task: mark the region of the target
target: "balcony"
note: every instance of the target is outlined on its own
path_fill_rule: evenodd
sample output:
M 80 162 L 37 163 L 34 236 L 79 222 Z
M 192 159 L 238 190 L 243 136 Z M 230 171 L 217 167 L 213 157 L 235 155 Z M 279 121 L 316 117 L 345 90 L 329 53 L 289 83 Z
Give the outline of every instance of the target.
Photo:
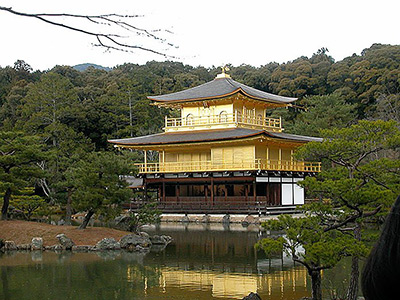
M 215 129 L 219 128 L 240 127 L 247 127 L 257 129 L 263 129 L 271 131 L 282 131 L 281 118 L 270 118 L 259 116 L 241 114 L 240 112 L 236 111 L 233 114 L 223 113 L 219 115 L 199 116 L 192 116 L 180 118 L 165 118 L 165 126 L 164 128 L 165 132 L 192 130 L 202 130 L 211 128 Z
M 140 173 L 169 173 L 192 172 L 225 171 L 235 171 L 258 170 L 285 171 L 310 172 L 320 172 L 321 168 L 321 162 L 315 162 L 294 161 L 276 160 L 272 160 L 254 159 L 256 160 L 237 162 L 215 161 L 194 161 L 176 162 L 154 163 L 145 163 L 135 164 L 138 168 Z

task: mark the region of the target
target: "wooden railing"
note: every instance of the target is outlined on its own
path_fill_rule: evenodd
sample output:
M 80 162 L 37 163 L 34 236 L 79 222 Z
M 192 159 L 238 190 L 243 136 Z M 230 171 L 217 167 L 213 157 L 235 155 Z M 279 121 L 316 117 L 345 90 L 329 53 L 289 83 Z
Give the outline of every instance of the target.
M 281 118 L 270 118 L 258 116 L 242 114 L 236 111 L 235 113 L 229 114 L 227 113 L 218 115 L 202 116 L 192 116 L 180 118 L 165 118 L 165 130 L 171 129 L 201 127 L 208 127 L 211 125 L 226 125 L 231 124 L 246 125 L 250 125 L 250 126 L 281 131 L 282 129 Z
M 166 173 L 189 172 L 225 171 L 257 170 L 289 171 L 310 172 L 320 172 L 321 166 L 321 162 L 288 161 L 282 160 L 270 160 L 254 159 L 256 160 L 240 161 L 241 162 L 233 161 L 194 161 L 176 162 L 154 163 L 145 163 L 135 164 L 139 169 L 139 173 Z

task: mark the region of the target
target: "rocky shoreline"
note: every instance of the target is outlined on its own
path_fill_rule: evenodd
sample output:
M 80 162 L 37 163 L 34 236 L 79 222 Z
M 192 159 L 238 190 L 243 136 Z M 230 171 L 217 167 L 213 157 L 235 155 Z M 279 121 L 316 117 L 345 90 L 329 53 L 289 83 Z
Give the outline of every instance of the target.
M 164 235 L 156 235 L 150 236 L 144 232 L 137 234 L 129 234 L 124 236 L 118 241 L 113 238 L 105 238 L 99 241 L 94 245 L 77 245 L 69 238 L 64 234 L 55 235 L 59 243 L 51 246 L 44 246 L 43 239 L 42 237 L 33 237 L 31 243 L 25 244 L 17 244 L 13 241 L 4 241 L 0 240 L 0 252 L 21 251 L 56 251 L 89 252 L 106 251 L 123 250 L 131 252 L 148 252 L 151 250 L 162 251 L 172 240 L 171 236 Z

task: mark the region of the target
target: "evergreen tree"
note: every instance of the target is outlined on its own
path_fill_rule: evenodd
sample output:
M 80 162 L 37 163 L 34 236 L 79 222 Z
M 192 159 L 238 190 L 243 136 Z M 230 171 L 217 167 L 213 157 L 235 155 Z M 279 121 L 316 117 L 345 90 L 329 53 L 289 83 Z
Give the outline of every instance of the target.
M 367 253 L 367 248 L 361 241 L 356 241 L 351 237 L 337 230 L 332 230 L 318 217 L 309 212 L 304 218 L 297 218 L 286 215 L 279 216 L 277 220 L 270 220 L 262 224 L 266 230 L 277 230 L 284 234 L 280 238 L 265 238 L 261 240 L 256 244 L 256 248 L 263 249 L 267 255 L 277 251 L 281 252 L 283 251 L 293 259 L 293 261 L 299 263 L 305 267 L 311 279 L 312 285 L 312 300 L 322 300 L 321 270 L 333 268 L 342 258 L 348 256 L 359 257 Z
M 45 159 L 42 149 L 43 145 L 41 143 L 39 138 L 35 136 L 27 136 L 20 132 L 10 132 L 0 131 L 0 190 L 3 194 L 2 215 L 3 220 L 7 219 L 8 210 L 12 194 L 19 190 L 33 184 L 34 180 L 43 177 L 44 173 L 40 169 L 37 164 Z
M 396 159 L 389 160 L 384 156 L 387 149 L 397 149 L 400 145 L 400 132 L 395 121 L 379 121 L 359 121 L 359 123 L 346 128 L 325 130 L 321 131 L 323 142 L 311 142 L 301 147 L 296 153 L 296 157 L 301 159 L 327 162 L 326 166 L 317 177 L 308 177 L 300 183 L 313 195 L 322 199 L 329 199 L 328 203 L 323 202 L 307 207 L 311 213 L 319 217 L 328 230 L 340 230 L 352 235 L 355 242 L 362 242 L 362 231 L 365 220 L 381 213 L 385 214 L 394 201 L 396 196 L 400 193 L 400 182 L 399 178 L 400 160 Z M 358 294 L 359 256 L 352 256 L 352 270 L 346 300 L 355 300 Z
M 127 183 L 122 176 L 130 174 L 129 162 L 124 157 L 115 155 L 114 153 L 102 152 L 94 152 L 87 155 L 85 159 L 78 162 L 68 170 L 66 176 L 69 182 L 73 182 L 74 192 L 72 195 L 73 205 L 78 211 L 86 211 L 85 219 L 79 229 L 85 229 L 92 216 L 96 213 L 106 216 L 113 216 L 113 213 L 119 212 L 120 207 L 118 205 L 129 200 L 132 192 L 127 188 Z

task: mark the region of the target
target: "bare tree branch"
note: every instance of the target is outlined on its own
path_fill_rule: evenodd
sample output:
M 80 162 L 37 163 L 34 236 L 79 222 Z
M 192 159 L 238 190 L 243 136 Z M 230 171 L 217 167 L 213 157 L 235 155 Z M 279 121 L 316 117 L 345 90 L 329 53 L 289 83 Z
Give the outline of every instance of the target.
M 15 15 L 26 17 L 34 18 L 46 23 L 94 37 L 97 42 L 94 46 L 102 47 L 108 50 L 113 50 L 127 52 L 131 52 L 135 49 L 145 51 L 166 57 L 175 58 L 175 57 L 149 47 L 142 46 L 137 44 L 124 42 L 132 33 L 138 36 L 141 36 L 152 39 L 168 46 L 169 47 L 176 47 L 171 43 L 167 42 L 167 40 L 156 35 L 155 33 L 163 31 L 169 33 L 171 31 L 158 29 L 154 30 L 149 30 L 135 26 L 126 21 L 133 18 L 143 17 L 140 15 L 127 15 L 115 14 L 93 15 L 85 15 L 61 13 L 25 13 L 13 10 L 11 7 L 6 7 L 0 6 L 0 11 L 5 11 Z M 120 29 L 124 30 L 129 35 L 126 36 L 113 32 L 106 33 L 102 32 L 97 32 L 85 29 L 81 27 L 69 25 L 63 22 L 54 21 L 54 18 L 71 18 L 84 20 L 96 25 L 103 26 L 107 26 L 113 30 Z

